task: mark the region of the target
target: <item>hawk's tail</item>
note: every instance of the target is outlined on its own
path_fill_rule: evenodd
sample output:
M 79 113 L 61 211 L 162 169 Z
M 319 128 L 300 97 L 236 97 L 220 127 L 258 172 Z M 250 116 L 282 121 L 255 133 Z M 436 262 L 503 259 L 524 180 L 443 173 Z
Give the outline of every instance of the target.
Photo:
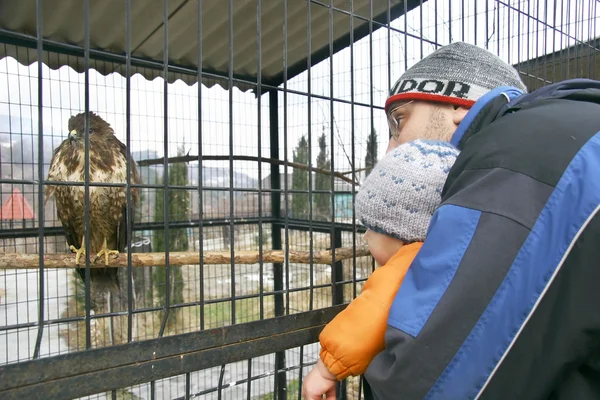
M 118 268 L 92 268 L 90 271 L 90 296 L 92 303 L 92 308 L 98 311 L 102 310 L 105 311 L 122 311 L 123 297 L 122 295 L 118 277 Z M 85 281 L 85 268 L 79 268 L 78 271 L 84 283 Z M 111 307 L 109 308 L 107 303 L 110 299 L 111 303 Z

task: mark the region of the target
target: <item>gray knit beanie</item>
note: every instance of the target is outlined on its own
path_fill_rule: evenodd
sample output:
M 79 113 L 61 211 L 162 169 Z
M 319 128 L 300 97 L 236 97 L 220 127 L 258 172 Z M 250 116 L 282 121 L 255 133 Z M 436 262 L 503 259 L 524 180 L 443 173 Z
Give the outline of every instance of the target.
M 390 95 L 385 104 L 386 113 L 391 104 L 400 100 L 422 100 L 449 103 L 466 107 L 470 107 L 482 96 L 491 90 L 501 86 L 512 86 L 526 92 L 526 87 L 520 78 L 518 72 L 511 66 L 492 53 L 480 47 L 462 42 L 455 42 L 437 50 L 418 62 L 406 71 L 391 88 Z
M 428 140 L 415 140 L 401 145 L 388 153 L 379 161 L 361 186 L 356 196 L 355 205 L 357 219 L 368 229 L 399 239 L 407 243 L 424 240 L 432 215 L 441 202 L 441 193 L 449 171 L 454 163 L 459 152 L 456 148 L 446 141 Z

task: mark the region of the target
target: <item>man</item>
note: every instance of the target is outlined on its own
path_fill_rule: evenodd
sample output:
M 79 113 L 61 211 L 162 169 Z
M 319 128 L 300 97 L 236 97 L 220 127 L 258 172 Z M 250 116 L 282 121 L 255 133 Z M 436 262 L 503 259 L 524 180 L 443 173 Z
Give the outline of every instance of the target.
M 600 274 L 600 144 L 600 81 L 572 80 L 546 86 L 530 94 L 523 94 L 524 86 L 513 68 L 485 50 L 465 43 L 455 43 L 437 50 L 405 72 L 394 86 L 385 107 L 392 135 L 389 148 L 419 138 L 448 140 L 461 150 L 442 191 L 442 203 L 433 216 L 424 245 L 411 265 L 390 309 L 385 337 L 386 349 L 377 355 L 364 375 L 377 400 L 400 399 L 600 399 L 600 295 L 597 290 Z

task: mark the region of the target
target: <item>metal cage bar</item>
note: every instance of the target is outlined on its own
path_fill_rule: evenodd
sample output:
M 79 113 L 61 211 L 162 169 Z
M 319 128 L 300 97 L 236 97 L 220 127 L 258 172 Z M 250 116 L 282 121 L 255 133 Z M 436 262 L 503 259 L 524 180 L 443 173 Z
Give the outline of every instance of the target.
M 33 285 L 7 301 L 7 307 L 23 308 L 36 292 L 35 310 L 13 317 L 0 308 L 0 345 L 8 348 L 12 338 L 31 334 L 13 359 L 0 359 L 1 398 L 24 398 L 41 390 L 60 399 L 104 393 L 118 399 L 122 392 L 139 393 L 139 398 L 301 398 L 303 378 L 318 359 L 318 333 L 356 295 L 376 264 L 371 257 L 357 257 L 364 229 L 356 219 L 354 203 L 359 181 L 367 175 L 366 146 L 372 132 L 381 154 L 389 137 L 381 110 L 390 87 L 402 72 L 439 47 L 460 39 L 489 49 L 516 67 L 530 90 L 562 79 L 582 75 L 595 79 L 600 47 L 597 35 L 597 2 L 479 0 L 475 2 L 433 0 L 341 2 L 319 0 L 209 4 L 200 0 L 178 4 L 164 0 L 149 14 L 157 19 L 152 35 L 137 43 L 137 3 L 126 0 L 115 13 L 123 23 L 124 52 L 104 50 L 95 38 L 100 10 L 95 2 L 81 0 L 81 42 L 64 43 L 46 35 L 45 17 L 54 10 L 40 0 L 35 1 L 35 35 L 0 26 L 0 50 L 14 49 L 15 59 L 0 60 L 0 83 L 13 95 L 0 96 L 0 195 L 4 204 L 7 188 L 19 188 L 38 214 L 32 222 L 0 221 L 0 250 L 16 248 L 21 240 L 26 252 L 44 254 L 64 252 L 64 232 L 51 205 L 45 206 L 44 189 L 49 185 L 78 187 L 85 193 L 85 250 L 90 253 L 90 194 L 103 188 L 122 188 L 129 210 L 133 209 L 132 192 L 138 191 L 146 196 L 134 218 L 126 218 L 127 261 L 119 271 L 128 280 L 121 293 L 127 297 L 119 309 L 94 310 L 91 289 L 94 263 L 86 259 L 83 279 L 75 282 L 67 269 L 53 270 L 49 261 L 40 256 Z M 108 114 L 127 151 L 125 182 L 94 182 L 91 177 L 90 140 L 85 141 L 84 179 L 80 182 L 46 180 L 49 150 L 62 135 L 52 125 L 76 109 L 86 113 L 84 130 L 90 128 L 90 112 L 99 109 Z M 181 231 L 200 262 L 184 267 L 171 261 L 178 250 L 168 238 Z M 133 253 L 164 251 L 152 246 L 156 237 L 164 238 L 165 267 L 137 268 Z M 360 398 L 369 385 L 354 377 L 337 385 L 338 398 Z M 303 265 L 285 257 L 282 262 L 268 263 L 271 249 L 286 253 L 309 250 Z M 189 54 L 175 46 L 185 26 L 183 20 L 194 22 Z M 63 57 L 80 70 L 57 71 L 45 65 Z M 189 210 L 174 213 L 170 206 L 178 194 L 189 197 Z M 18 273 L 9 271 L 0 280 L 1 285 L 17 288 Z M 190 178 L 180 183 L 169 174 L 178 166 L 185 166 Z M 249 250 L 258 253 L 258 262 L 248 264 L 236 261 Z M 315 252 L 329 250 L 333 256 L 326 265 L 315 261 Z M 305 137 L 306 158 L 299 162 L 295 159 L 300 137 Z M 153 56 L 143 56 L 139 48 L 153 42 L 158 50 Z M 321 129 L 328 166 L 319 164 Z M 133 162 L 145 175 L 142 184 L 133 180 Z M 216 265 L 205 258 L 226 252 L 226 261 Z M 223 27 L 221 39 L 210 35 L 220 17 Z M 352 259 L 335 260 L 340 249 L 353 251 Z M 32 117 L 29 137 L 22 120 L 28 111 Z M 220 50 L 225 55 L 222 64 L 213 63 L 211 57 Z M 183 146 L 188 153 L 171 157 L 174 145 Z M 272 57 L 280 57 L 280 69 L 268 70 Z M 294 201 L 306 198 L 306 208 L 298 213 Z M 31 140 L 31 147 L 17 147 L 14 139 Z M 149 70 L 160 75 L 155 83 L 145 78 Z M 15 117 L 2 126 L 4 109 Z M 256 53 L 252 68 L 240 66 Z M 276 2 L 277 24 L 269 19 Z M 160 215 L 154 206 L 160 196 L 163 206 Z M 275 29 L 279 37 L 276 46 L 271 42 Z M 316 199 L 326 199 L 325 212 Z M 187 15 L 177 19 L 181 6 Z M 295 184 L 300 170 L 303 184 Z M 170 327 L 173 317 L 181 322 Z

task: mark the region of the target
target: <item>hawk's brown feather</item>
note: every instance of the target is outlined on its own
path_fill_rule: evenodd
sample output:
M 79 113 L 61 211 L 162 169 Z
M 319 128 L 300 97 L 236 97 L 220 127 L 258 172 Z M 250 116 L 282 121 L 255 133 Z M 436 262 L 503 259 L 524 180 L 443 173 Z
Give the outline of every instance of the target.
M 85 132 L 85 118 L 84 113 L 71 117 L 68 124 L 70 135 L 54 151 L 47 180 L 65 182 L 84 182 L 85 138 L 89 137 L 89 181 L 93 183 L 112 183 L 125 184 L 127 180 L 127 150 L 125 145 L 117 139 L 111 126 L 99 116 L 89 112 L 89 132 Z M 98 254 L 106 237 L 108 248 L 124 252 L 127 246 L 126 229 L 128 217 L 133 221 L 134 208 L 137 204 L 139 195 L 137 188 L 130 188 L 133 208 L 127 212 L 126 187 L 107 187 L 89 186 L 89 246 L 91 254 Z M 47 185 L 46 190 L 46 199 L 53 195 L 56 202 L 57 213 L 65 231 L 68 244 L 80 248 L 84 234 L 84 185 Z M 117 274 L 118 268 L 90 269 L 92 282 L 100 285 L 99 290 L 105 290 L 104 284 L 118 284 Z M 135 163 L 131 160 L 130 183 L 141 183 Z M 84 276 L 84 269 L 79 269 L 80 274 Z

